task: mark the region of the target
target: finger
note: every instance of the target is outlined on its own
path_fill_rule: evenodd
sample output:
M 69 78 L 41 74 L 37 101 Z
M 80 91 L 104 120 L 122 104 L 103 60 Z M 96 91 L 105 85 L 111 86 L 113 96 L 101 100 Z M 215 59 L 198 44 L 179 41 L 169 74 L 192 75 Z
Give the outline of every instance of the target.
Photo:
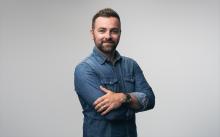
M 102 86 L 100 86 L 101 91 L 103 91 L 105 93 L 109 93 L 111 91 L 107 89 Z
M 97 111 L 97 112 L 101 112 L 105 111 L 108 107 L 107 105 L 104 105 L 100 107 Z
M 108 99 L 105 99 L 101 102 L 100 102 L 94 106 L 96 110 L 105 105 L 106 106 L 107 105 L 108 107 L 109 101 Z
M 104 97 L 102 96 L 103 97 L 99 97 L 98 100 L 97 98 L 93 104 L 93 106 L 95 106 L 101 102 L 104 101 Z
M 112 109 L 113 111 L 113 108 L 111 104 L 107 109 L 103 110 L 105 111 L 101 113 L 101 115 L 105 115 L 111 111 Z
M 105 106 L 106 102 L 105 104 L 105 101 L 103 101 L 95 105 L 95 109 L 97 110 L 103 106 Z

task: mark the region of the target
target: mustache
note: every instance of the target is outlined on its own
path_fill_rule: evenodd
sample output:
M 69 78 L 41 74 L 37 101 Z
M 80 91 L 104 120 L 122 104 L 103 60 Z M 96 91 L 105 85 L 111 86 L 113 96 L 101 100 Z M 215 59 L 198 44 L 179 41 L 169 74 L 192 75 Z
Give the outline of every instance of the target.
M 104 41 L 101 43 L 115 43 L 115 42 L 111 40 L 106 40 L 108 41 Z

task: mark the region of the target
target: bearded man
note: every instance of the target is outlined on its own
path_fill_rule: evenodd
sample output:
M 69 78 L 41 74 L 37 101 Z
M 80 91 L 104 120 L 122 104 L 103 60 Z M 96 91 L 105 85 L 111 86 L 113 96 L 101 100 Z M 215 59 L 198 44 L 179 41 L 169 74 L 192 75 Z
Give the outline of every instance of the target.
M 75 90 L 78 96 L 83 109 L 84 118 L 83 129 L 83 137 L 137 137 L 137 134 L 135 118 L 135 113 L 145 111 L 153 108 L 155 103 L 155 97 L 151 87 L 149 85 L 145 78 L 141 69 L 137 63 L 133 59 L 126 57 L 120 55 L 116 48 L 119 42 L 121 34 L 121 24 L 119 15 L 114 10 L 109 8 L 105 8 L 97 12 L 94 16 L 92 20 L 91 34 L 95 44 L 92 54 L 76 66 L 74 73 L 74 78 Z

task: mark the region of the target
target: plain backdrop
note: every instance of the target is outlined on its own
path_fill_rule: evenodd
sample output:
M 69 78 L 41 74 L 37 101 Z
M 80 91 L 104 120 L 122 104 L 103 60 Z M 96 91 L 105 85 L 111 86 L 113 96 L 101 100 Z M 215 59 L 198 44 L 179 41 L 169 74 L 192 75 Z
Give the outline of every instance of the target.
M 141 67 L 156 96 L 156 104 L 155 109 L 137 114 L 137 128 L 139 137 L 220 137 L 220 2 L 216 0 L 145 0 L 141 1 L 109 0 L 81 0 L 77 1 L 49 0 L 0 0 L 0 137 L 82 137 L 82 130 L 83 116 L 81 107 L 74 89 L 72 74 L 75 66 L 83 59 L 90 54 L 94 45 L 89 32 L 91 24 L 92 17 L 98 10 L 108 7 L 115 9 L 120 14 L 122 25 L 122 33 L 121 40 L 118 46 L 118 50 L 122 55 L 131 57 L 137 61 Z

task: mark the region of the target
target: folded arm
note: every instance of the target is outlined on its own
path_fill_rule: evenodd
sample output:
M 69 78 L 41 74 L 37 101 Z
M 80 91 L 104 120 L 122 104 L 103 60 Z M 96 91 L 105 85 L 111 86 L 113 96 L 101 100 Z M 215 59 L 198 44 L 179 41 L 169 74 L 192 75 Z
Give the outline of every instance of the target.
M 131 108 L 135 109 L 136 112 L 139 112 L 148 110 L 153 108 L 155 104 L 155 97 L 151 87 L 150 86 L 146 80 L 141 69 L 137 63 L 135 61 L 134 69 L 135 77 L 134 75 L 135 81 L 135 91 L 128 94 L 132 95 L 131 96 L 131 100 L 132 98 L 130 105 Z
M 78 95 L 79 96 L 91 107 L 95 108 L 96 105 L 94 104 L 97 99 L 107 94 L 102 91 L 101 92 L 100 86 L 101 84 L 99 79 L 96 73 L 95 72 L 88 64 L 84 63 L 77 66 L 74 73 L 74 79 L 75 89 Z M 104 113 L 104 117 L 109 120 L 124 119 L 126 119 L 133 115 L 134 111 L 125 106 L 121 105 L 120 105 L 108 113 Z

